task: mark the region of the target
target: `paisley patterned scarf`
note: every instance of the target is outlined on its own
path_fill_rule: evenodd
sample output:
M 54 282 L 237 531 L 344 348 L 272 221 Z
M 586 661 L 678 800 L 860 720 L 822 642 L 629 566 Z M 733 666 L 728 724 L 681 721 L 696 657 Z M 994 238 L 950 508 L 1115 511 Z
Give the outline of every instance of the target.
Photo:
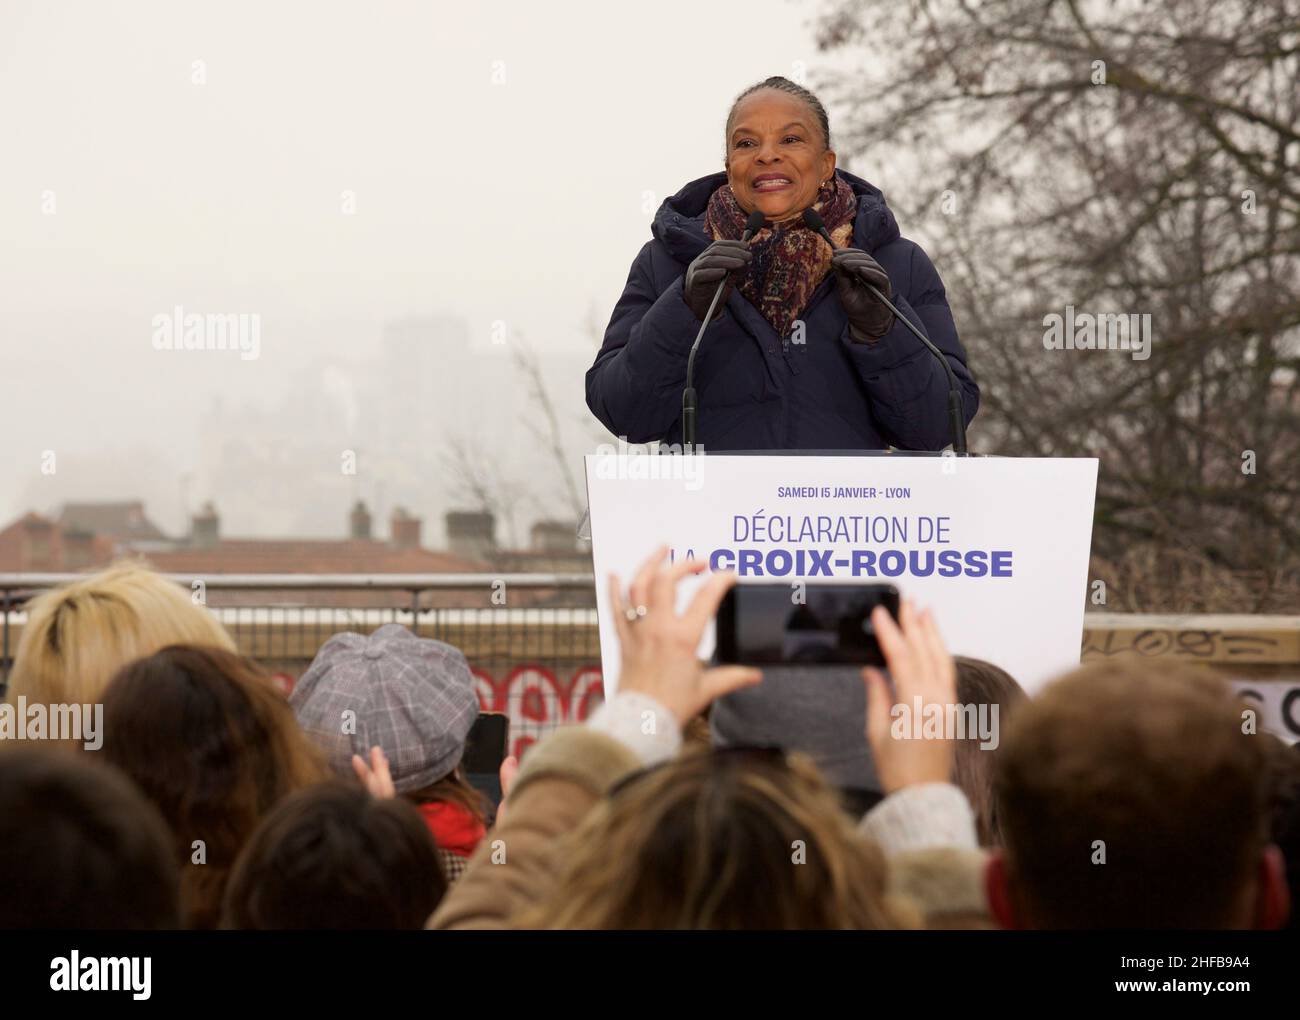
M 782 224 L 765 226 L 751 238 L 750 247 L 754 256 L 745 270 L 739 272 L 738 288 L 783 339 L 787 337 L 795 320 L 803 313 L 814 291 L 829 271 L 832 252 L 825 240 L 805 226 L 800 218 Z M 819 192 L 813 207 L 821 216 L 829 232 L 839 246 L 850 245 L 857 208 L 857 198 L 850 185 L 836 174 Z M 743 234 L 747 214 L 740 206 L 730 186 L 725 184 L 713 193 L 706 209 L 705 230 L 714 239 L 739 239 Z

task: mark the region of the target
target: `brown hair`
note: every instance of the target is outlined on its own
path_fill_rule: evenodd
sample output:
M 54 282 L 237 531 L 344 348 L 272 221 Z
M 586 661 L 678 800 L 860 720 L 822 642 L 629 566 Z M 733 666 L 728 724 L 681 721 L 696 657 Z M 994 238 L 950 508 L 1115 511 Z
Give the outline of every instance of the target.
M 46 592 L 29 602 L 28 615 L 15 655 L 7 697 L 14 704 L 21 695 L 30 703 L 94 703 L 119 667 L 169 645 L 181 643 L 209 645 L 235 651 L 235 643 L 209 610 L 193 603 L 181 587 L 139 563 L 124 562 L 74 583 Z
M 464 809 L 480 822 L 487 824 L 484 798 L 480 791 L 466 780 L 461 767 L 457 766 L 452 772 L 430 785 L 414 790 L 404 792 L 400 795 L 415 805 L 426 803 L 450 803 Z
M 998 759 L 995 784 L 1011 898 L 1027 924 L 1036 927 L 1073 928 L 1221 927 L 1234 921 L 1268 838 L 1264 743 L 1244 725 L 1245 706 L 1221 680 L 1206 672 L 1175 663 L 1112 661 L 1084 667 L 1053 683 L 1018 709 Z
M 421 929 L 444 895 L 448 885 L 432 834 L 412 805 L 400 799 L 376 799 L 362 789 L 339 782 L 328 782 L 289 796 L 267 815 L 240 855 L 226 889 L 221 927 L 260 930 L 291 929 Z
M 1001 746 L 1001 734 L 1013 709 L 1025 699 L 1025 692 L 1010 674 L 990 662 L 957 655 L 957 702 L 964 706 L 989 706 L 989 716 L 993 721 L 993 736 L 997 746 L 985 747 L 979 735 L 968 734 L 962 739 L 955 741 L 952 780 L 966 795 L 973 807 L 980 846 L 991 847 L 1001 845 L 1001 838 L 995 802 L 993 796 L 993 778 L 996 762 Z M 998 715 L 991 716 L 994 705 Z
M 218 647 L 171 646 L 123 668 L 104 691 L 104 758 L 124 770 L 159 808 L 172 829 L 174 850 L 181 865 L 181 898 L 186 921 L 193 927 L 214 926 L 226 877 L 241 847 L 261 818 L 284 796 L 327 775 L 318 752 L 301 732 L 287 702 L 268 675 L 248 660 Z
M 169 831 L 155 807 L 118 771 L 45 747 L 30 745 L 0 750 L 0 875 L 4 875 L 5 889 L 0 898 L 0 929 L 162 929 L 179 927 L 177 875 Z
M 791 929 L 895 928 L 918 922 L 911 908 L 886 896 L 886 863 L 880 849 L 857 834 L 830 787 L 806 757 L 728 749 L 711 752 L 690 752 L 658 768 L 642 773 L 595 807 L 564 845 L 565 871 L 554 892 L 540 909 L 517 918 L 519 925 L 556 928 Z

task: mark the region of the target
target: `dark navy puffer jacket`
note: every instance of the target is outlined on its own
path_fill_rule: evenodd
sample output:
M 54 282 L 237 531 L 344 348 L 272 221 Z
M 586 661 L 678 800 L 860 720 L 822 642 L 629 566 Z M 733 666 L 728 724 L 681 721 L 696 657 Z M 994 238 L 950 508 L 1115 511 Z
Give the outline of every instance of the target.
M 804 314 L 804 344 L 784 340 L 734 286 L 722 313 L 707 329 L 694 365 L 698 409 L 697 440 L 706 450 L 942 449 L 951 442 L 945 372 L 930 352 L 898 321 L 875 346 L 853 343 L 832 272 L 816 289 Z M 587 404 L 611 432 L 632 442 L 681 442 L 681 400 L 688 354 L 700 323 L 684 301 L 683 284 L 687 265 L 712 242 L 703 225 L 708 198 L 727 181 L 722 172 L 692 182 L 662 204 L 653 223 L 652 236 L 637 256 L 586 380 Z M 967 424 L 978 409 L 979 390 L 968 369 L 939 275 L 922 248 L 902 236 L 880 190 L 854 175 L 838 170 L 859 197 L 852 245 L 870 253 L 890 275 L 894 303 L 945 354 L 962 389 Z

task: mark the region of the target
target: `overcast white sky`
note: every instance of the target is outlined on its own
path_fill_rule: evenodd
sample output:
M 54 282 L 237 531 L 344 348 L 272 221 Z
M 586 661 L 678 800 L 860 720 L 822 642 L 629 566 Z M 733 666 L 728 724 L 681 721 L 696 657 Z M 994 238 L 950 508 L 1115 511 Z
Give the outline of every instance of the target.
M 593 306 L 602 329 L 660 200 L 689 180 L 720 168 L 723 121 L 734 94 L 761 77 L 819 67 L 808 27 L 811 4 L 768 0 L 743 5 L 661 0 L 653 4 L 372 2 L 33 2 L 0 0 L 0 404 L 0 526 L 27 509 L 50 510 L 61 501 L 168 492 L 194 467 L 211 397 L 273 405 L 327 357 L 365 361 L 377 347 L 383 323 L 410 315 L 460 314 L 490 366 L 489 324 L 501 319 L 547 350 L 568 351 L 580 362 L 594 352 L 582 324 Z M 178 305 L 200 312 L 256 312 L 262 316 L 261 358 L 252 362 L 217 353 L 160 353 L 151 347 L 151 317 Z M 481 427 L 502 441 L 515 426 L 511 409 L 485 402 Z M 583 412 L 581 373 L 565 369 L 558 395 Z M 59 454 L 55 477 L 40 474 L 44 450 Z M 343 191 L 356 194 L 356 215 L 341 213 Z M 427 434 L 435 442 L 441 425 L 431 408 Z M 191 82 L 200 60 L 207 84 Z

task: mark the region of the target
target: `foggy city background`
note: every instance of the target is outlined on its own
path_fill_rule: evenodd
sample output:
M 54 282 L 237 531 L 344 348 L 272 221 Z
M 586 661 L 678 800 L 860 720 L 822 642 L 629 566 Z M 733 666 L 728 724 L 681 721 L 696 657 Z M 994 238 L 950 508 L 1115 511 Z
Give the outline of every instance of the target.
M 447 469 L 449 443 L 484 453 L 499 484 L 522 489 L 514 540 L 538 517 L 569 516 L 562 484 L 537 472 L 536 442 L 523 421 L 533 413 L 507 344 L 493 343 L 493 322 L 537 352 L 580 486 L 580 454 L 608 437 L 583 404 L 583 375 L 659 202 L 687 181 L 721 168 L 722 122 L 731 99 L 747 83 L 814 57 L 803 4 L 764 3 L 765 31 L 741 47 L 717 47 L 736 15 L 732 8 L 675 2 L 640 20 L 622 7 L 588 3 L 564 11 L 521 2 L 478 7 L 440 3 L 43 4 L 7 1 L 0 6 L 0 114 L 9 143 L 0 166 L 0 364 L 7 428 L 0 450 L 0 522 L 72 501 L 143 500 L 149 517 L 172 537 L 186 533 L 189 515 L 211 499 L 227 536 L 342 536 L 351 503 L 366 499 L 381 532 L 398 504 L 425 518 L 426 543 L 439 545 L 442 512 L 472 503 Z M 223 351 L 154 351 L 150 321 L 179 305 L 187 312 L 261 314 L 261 355 L 254 361 Z M 341 473 L 343 450 L 357 451 L 357 475 Z M 43 452 L 54 451 L 57 470 L 42 474 Z M 665 59 L 693 73 L 663 76 Z M 343 192 L 354 193 L 355 213 L 342 213 Z

